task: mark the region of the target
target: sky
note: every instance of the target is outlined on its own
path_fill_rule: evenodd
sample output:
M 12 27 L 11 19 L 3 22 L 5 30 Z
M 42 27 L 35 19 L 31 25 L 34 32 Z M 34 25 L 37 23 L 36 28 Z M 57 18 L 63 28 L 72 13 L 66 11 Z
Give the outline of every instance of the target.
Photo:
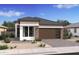
M 79 22 L 79 5 L 77 4 L 0 4 L 0 24 L 1 24 L 5 21 L 14 21 L 20 18 L 25 17 L 29 17 L 27 16 L 34 17 L 38 17 L 43 18 L 54 21 L 61 20 L 67 20 L 72 23 Z

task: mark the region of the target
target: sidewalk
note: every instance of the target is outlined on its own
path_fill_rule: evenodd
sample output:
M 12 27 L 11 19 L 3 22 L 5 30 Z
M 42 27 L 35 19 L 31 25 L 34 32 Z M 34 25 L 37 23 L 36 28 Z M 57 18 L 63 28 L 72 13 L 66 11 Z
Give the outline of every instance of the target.
M 79 52 L 79 46 L 75 46 L 71 47 L 61 47 L 49 48 L 40 48 L 28 49 L 18 49 L 6 50 L 0 50 L 0 54 L 4 55 L 2 54 L 7 55 L 11 55 L 9 54 L 14 55 L 29 55 L 33 54 L 31 55 L 36 54 L 40 54 L 44 55 L 45 54 L 55 54 L 66 53 L 70 53 Z

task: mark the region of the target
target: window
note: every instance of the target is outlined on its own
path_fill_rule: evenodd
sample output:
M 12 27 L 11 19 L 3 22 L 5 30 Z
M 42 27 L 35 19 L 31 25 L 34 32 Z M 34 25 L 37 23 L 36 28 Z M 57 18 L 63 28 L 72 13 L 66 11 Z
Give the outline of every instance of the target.
M 17 25 L 17 37 L 20 37 L 20 27 L 21 26 Z M 12 30 L 10 31 L 9 29 L 9 32 L 12 32 Z
M 30 26 L 24 26 L 23 29 L 23 36 L 26 37 L 34 36 L 34 27 Z
M 23 36 L 26 37 L 28 36 L 28 27 L 23 27 Z
M 34 27 L 29 27 L 29 36 L 34 36 Z
M 74 27 L 74 33 L 78 32 L 77 31 L 76 27 L 75 29 Z
M 18 26 L 17 31 L 17 37 L 21 36 L 20 35 L 20 28 Z

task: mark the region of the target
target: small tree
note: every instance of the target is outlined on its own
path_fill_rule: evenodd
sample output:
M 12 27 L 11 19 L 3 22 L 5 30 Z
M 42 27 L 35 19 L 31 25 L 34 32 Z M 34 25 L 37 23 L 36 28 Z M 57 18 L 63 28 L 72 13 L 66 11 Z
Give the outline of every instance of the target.
M 63 37 L 65 38 L 62 39 L 70 39 L 72 37 L 72 33 L 68 33 L 70 32 L 66 29 L 64 29 L 64 33 Z
M 57 24 L 58 23 L 61 25 L 65 26 L 70 24 L 70 22 L 66 20 L 57 20 Z

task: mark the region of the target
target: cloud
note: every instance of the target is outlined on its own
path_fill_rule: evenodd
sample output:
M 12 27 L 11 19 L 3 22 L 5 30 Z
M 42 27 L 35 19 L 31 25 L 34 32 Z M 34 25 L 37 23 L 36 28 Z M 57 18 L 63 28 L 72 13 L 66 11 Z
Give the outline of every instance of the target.
M 24 14 L 24 12 L 14 11 L 15 10 L 10 10 L 8 11 L 0 11 L 0 16 L 5 16 L 9 17 L 16 16 L 20 16 Z
M 54 7 L 62 9 L 61 8 L 71 9 L 69 8 L 71 8 L 79 6 L 78 4 L 56 4 L 58 5 L 54 5 Z

